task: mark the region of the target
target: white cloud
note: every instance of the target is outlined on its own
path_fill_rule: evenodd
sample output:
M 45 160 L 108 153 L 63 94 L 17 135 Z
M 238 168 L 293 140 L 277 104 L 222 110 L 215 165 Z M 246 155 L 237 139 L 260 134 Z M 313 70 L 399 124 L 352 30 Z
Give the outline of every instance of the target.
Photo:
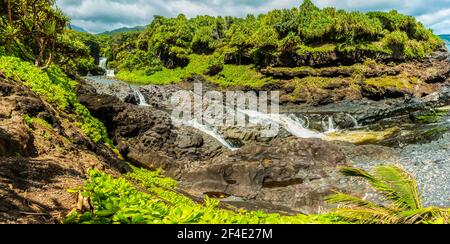
M 155 14 L 170 17 L 183 13 L 189 17 L 194 17 L 198 15 L 203 15 L 224 16 L 228 15 L 237 16 L 244 16 L 249 13 L 255 14 L 267 12 L 272 9 L 297 7 L 301 4 L 302 0 L 58 0 L 58 4 L 72 19 L 74 24 L 84 28 L 92 32 L 99 32 L 125 26 L 131 27 L 132 26 L 149 24 Z M 313 0 L 319 7 L 325 7 L 330 6 L 349 10 L 372 11 L 384 11 L 395 9 L 406 14 L 416 16 L 428 26 L 433 29 L 438 33 L 450 33 L 449 27 L 450 15 L 450 0 L 367 0 L 363 1 L 359 0 Z

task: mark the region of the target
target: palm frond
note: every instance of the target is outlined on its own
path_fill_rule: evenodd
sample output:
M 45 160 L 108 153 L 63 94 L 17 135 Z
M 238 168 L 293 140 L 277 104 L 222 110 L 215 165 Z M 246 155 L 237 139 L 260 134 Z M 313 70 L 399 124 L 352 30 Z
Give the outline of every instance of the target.
M 366 171 L 365 170 L 353 167 L 340 167 L 339 170 L 339 172 L 346 176 L 351 177 L 358 177 L 363 178 L 367 180 L 372 181 L 377 180 L 371 174 Z
M 385 208 L 380 207 L 378 208 L 357 207 L 355 208 L 344 208 L 336 210 L 332 213 L 348 221 L 366 224 L 396 224 L 401 223 L 401 219 L 394 213 Z
M 372 187 L 388 200 L 393 202 L 396 207 L 407 210 L 418 209 L 422 207 L 417 183 L 414 178 L 403 169 L 397 166 L 390 165 L 388 166 L 377 166 L 374 171 L 373 175 L 364 170 L 351 167 L 344 167 L 340 169 L 340 172 L 347 176 L 358 177 L 368 180 Z
M 392 165 L 388 166 L 379 166 L 374 169 L 375 173 L 374 174 L 378 181 L 381 182 L 376 189 L 380 191 L 381 194 L 394 203 L 394 205 L 402 209 L 409 210 L 413 210 L 422 208 L 422 205 L 418 188 L 418 185 L 415 179 L 402 168 L 395 166 Z
M 329 203 L 334 204 L 338 204 L 342 205 L 346 207 L 355 207 L 353 206 L 360 207 L 370 207 L 374 208 L 379 206 L 372 202 L 364 200 L 360 198 L 346 194 L 342 193 L 336 193 L 336 194 L 326 197 L 325 200 Z
M 342 218 L 351 222 L 374 224 L 411 224 L 434 223 L 450 223 L 450 210 L 433 207 L 427 208 L 423 208 L 421 201 L 417 183 L 413 176 L 409 174 L 401 167 L 389 165 L 391 166 L 377 166 L 374 170 L 373 175 L 361 169 L 350 167 L 344 167 L 339 170 L 346 176 L 357 177 L 368 180 L 372 187 L 383 196 L 389 205 L 382 205 L 353 196 L 342 193 L 338 193 L 330 196 L 326 199 L 329 203 L 339 204 L 337 209 L 332 213 Z
M 439 221 L 437 220 L 442 220 L 443 223 L 450 223 L 450 214 L 448 210 L 438 208 L 434 207 L 429 207 L 431 208 L 424 208 L 406 211 L 400 212 L 399 215 L 403 218 L 405 223 L 408 224 L 418 224 Z

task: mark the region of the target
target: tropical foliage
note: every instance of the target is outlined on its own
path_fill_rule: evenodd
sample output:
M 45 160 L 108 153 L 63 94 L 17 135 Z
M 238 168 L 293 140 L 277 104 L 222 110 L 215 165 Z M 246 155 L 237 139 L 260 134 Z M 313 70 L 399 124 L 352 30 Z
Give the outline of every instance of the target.
M 358 12 L 348 12 L 331 8 L 319 9 L 310 0 L 306 0 L 299 8 L 275 10 L 257 16 L 249 15 L 245 18 L 200 16 L 190 19 L 181 14 L 175 18 L 168 18 L 157 16 L 145 30 L 119 34 L 109 37 L 103 52 L 112 62 L 112 67 L 124 72 L 124 76 L 133 77 L 135 72 L 140 76 L 152 76 L 165 68 L 170 70 L 185 67 L 192 61 L 193 54 L 213 56 L 215 61 L 209 64 L 213 76 L 223 70 L 224 64 L 245 65 L 251 64 L 257 68 L 271 66 L 292 67 L 333 65 L 337 62 L 346 63 L 362 62 L 368 58 L 380 61 L 402 61 L 408 59 L 420 59 L 444 44 L 442 40 L 435 35 L 412 17 L 403 15 L 395 11 L 362 13 Z
M 22 60 L 16 57 L 0 56 L 0 72 L 9 78 L 19 81 L 23 81 L 25 85 L 29 87 L 35 92 L 49 102 L 59 107 L 61 110 L 75 114 L 80 118 L 78 124 L 85 134 L 92 138 L 96 142 L 104 142 L 112 147 L 112 142 L 108 139 L 108 135 L 105 126 L 97 119 L 92 116 L 87 108 L 79 102 L 74 89 L 77 83 L 69 78 L 55 65 L 50 65 L 48 69 L 43 70 L 34 66 L 30 63 Z
M 93 207 L 92 211 L 80 212 L 74 212 L 66 219 L 64 223 L 101 224 L 192 224 L 198 223 L 203 224 L 274 224 L 297 223 L 341 223 L 340 219 L 331 214 L 305 216 L 307 215 L 283 216 L 279 214 L 266 214 L 261 211 L 251 212 L 238 209 L 225 210 L 218 200 L 207 198 L 198 203 L 178 191 L 174 180 L 160 176 L 160 172 L 152 172 L 134 167 L 133 171 L 124 177 L 116 178 L 101 172 L 93 170 L 89 174 L 89 179 L 85 184 L 81 194 L 89 199 Z
M 224 204 L 217 200 L 206 197 L 204 200 L 194 201 L 192 197 L 178 189 L 176 181 L 162 176 L 160 171 L 150 171 L 133 167 L 131 172 L 121 178 L 115 178 L 107 174 L 94 170 L 89 172 L 89 178 L 82 189 L 73 192 L 81 191 L 83 197 L 89 199 L 92 208 L 88 211 L 75 211 L 68 216 L 64 223 L 131 224 L 191 224 L 195 223 L 224 224 L 276 224 L 299 223 L 317 223 L 321 224 L 340 223 L 398 224 L 425 224 L 450 223 L 450 210 L 433 207 L 423 207 L 417 185 L 413 177 L 397 166 L 377 166 L 373 175 L 361 169 L 346 167 L 341 170 L 346 176 L 361 177 L 368 181 L 387 203 L 377 203 L 341 193 L 330 196 L 327 200 L 333 204 L 339 204 L 339 208 L 329 213 L 308 216 L 304 215 L 288 216 L 277 214 L 267 214 L 260 211 L 256 212 L 243 210 Z
M 374 169 L 373 175 L 361 169 L 349 167 L 342 168 L 341 171 L 345 176 L 358 177 L 368 181 L 371 186 L 377 191 L 382 198 L 380 203 L 370 201 L 349 195 L 341 193 L 336 194 L 328 198 L 328 202 L 340 204 L 339 208 L 333 213 L 348 221 L 355 222 L 373 224 L 410 224 L 433 223 L 450 223 L 450 210 L 433 207 L 424 207 L 421 200 L 417 183 L 415 179 L 403 169 L 397 166 L 379 166 Z
M 0 47 L 0 53 L 17 56 L 25 60 L 33 62 L 36 66 L 46 68 L 55 62 L 67 71 L 86 73 L 95 66 L 87 40 L 82 38 L 82 34 L 67 30 L 66 29 L 70 21 L 55 4 L 56 0 L 38 0 L 34 1 L 22 0 L 0 0 Z

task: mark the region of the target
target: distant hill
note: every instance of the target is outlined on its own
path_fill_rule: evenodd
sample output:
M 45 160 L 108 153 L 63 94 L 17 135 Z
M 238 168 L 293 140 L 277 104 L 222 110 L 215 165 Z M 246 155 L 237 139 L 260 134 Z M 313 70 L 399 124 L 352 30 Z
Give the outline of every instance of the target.
M 145 26 L 138 26 L 134 27 L 125 27 L 117 29 L 111 31 L 107 31 L 99 34 L 107 35 L 111 35 L 121 33 L 135 31 L 140 31 L 145 29 L 147 27 Z
M 73 30 L 81 32 L 88 33 L 88 31 L 87 31 L 81 27 L 74 25 L 69 25 L 68 28 Z

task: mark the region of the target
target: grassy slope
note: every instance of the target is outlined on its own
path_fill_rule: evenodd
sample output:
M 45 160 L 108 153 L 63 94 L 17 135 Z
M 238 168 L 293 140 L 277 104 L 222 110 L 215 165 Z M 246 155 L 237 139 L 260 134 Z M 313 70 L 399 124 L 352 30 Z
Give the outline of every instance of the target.
M 207 69 L 209 61 L 213 58 L 213 56 L 192 54 L 190 57 L 190 62 L 186 67 L 182 68 L 169 69 L 165 68 L 151 75 L 146 75 L 144 71 L 139 70 L 131 71 L 123 70 L 118 73 L 116 77 L 121 80 L 131 83 L 144 85 L 148 84 L 159 85 L 176 84 L 180 82 L 184 79 L 196 74 L 203 76 Z M 271 78 L 267 78 L 250 65 L 224 65 L 223 71 L 214 76 L 206 76 L 207 79 L 223 87 L 234 86 L 262 87 L 264 85 L 274 82 Z
M 77 83 L 75 81 L 71 80 L 56 66 L 52 66 L 46 70 L 39 69 L 32 64 L 15 57 L 4 56 L 0 56 L 0 71 L 7 77 L 23 81 L 25 85 L 29 87 L 35 92 L 49 102 L 54 104 L 63 111 L 73 112 L 76 116 L 76 123 L 83 131 L 89 137 L 96 142 L 103 142 L 112 147 L 112 143 L 108 137 L 106 127 L 97 119 L 92 116 L 87 108 L 80 103 L 79 102 L 74 89 Z

